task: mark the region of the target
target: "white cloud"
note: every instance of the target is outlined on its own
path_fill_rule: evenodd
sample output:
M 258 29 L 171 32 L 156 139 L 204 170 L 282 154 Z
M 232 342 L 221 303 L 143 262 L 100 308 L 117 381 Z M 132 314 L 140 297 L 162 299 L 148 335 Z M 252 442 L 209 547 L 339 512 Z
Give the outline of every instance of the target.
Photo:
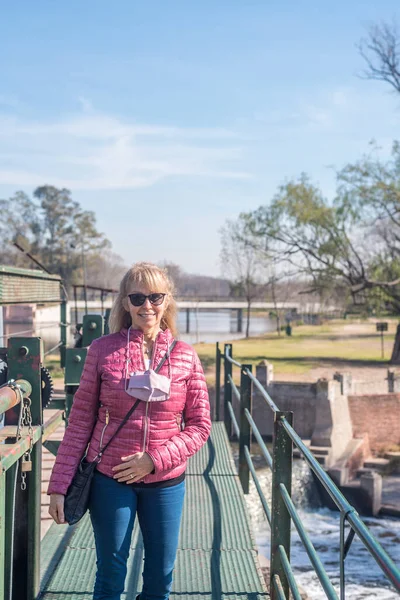
M 125 189 L 150 186 L 162 179 L 174 176 L 213 177 L 233 179 L 251 177 L 248 173 L 239 169 L 243 151 L 234 133 L 220 128 L 190 128 L 131 123 L 114 117 L 93 112 L 89 100 L 80 98 L 84 112 L 56 122 L 36 121 L 25 121 L 0 115 L 0 151 L 2 158 L 0 170 L 0 183 L 5 184 L 34 186 L 44 182 L 73 189 Z

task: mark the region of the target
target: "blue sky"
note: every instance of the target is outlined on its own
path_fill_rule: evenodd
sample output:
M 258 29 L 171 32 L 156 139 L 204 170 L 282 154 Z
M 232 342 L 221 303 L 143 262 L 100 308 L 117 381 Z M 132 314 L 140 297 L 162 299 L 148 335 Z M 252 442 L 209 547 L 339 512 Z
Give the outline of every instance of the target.
M 0 197 L 8 197 L 18 189 L 31 193 L 35 187 L 46 183 L 69 188 L 82 207 L 96 212 L 98 225 L 127 264 L 140 260 L 174 261 L 188 272 L 223 275 L 219 260 L 221 226 L 229 218 L 269 202 L 281 182 L 306 171 L 329 198 L 335 191 L 334 169 L 360 157 L 374 138 L 386 155 L 393 140 L 399 137 L 400 101 L 386 85 L 357 78 L 364 65 L 355 46 L 371 24 L 396 17 L 396 0 L 337 0 L 333 2 L 314 0 L 204 0 L 116 1 L 91 0 L 62 2 L 22 0 L 3 4 L 0 26 L 2 57 L 0 64 Z

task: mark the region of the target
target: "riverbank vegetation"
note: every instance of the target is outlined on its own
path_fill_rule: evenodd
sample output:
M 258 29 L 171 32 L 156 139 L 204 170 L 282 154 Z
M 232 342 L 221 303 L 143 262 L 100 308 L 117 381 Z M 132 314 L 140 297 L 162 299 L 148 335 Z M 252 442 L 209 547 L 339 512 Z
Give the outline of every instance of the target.
M 393 343 L 397 324 L 397 319 L 388 319 L 389 329 L 384 338 L 385 356 L 381 357 L 381 336 L 376 331 L 376 323 L 373 319 L 363 320 L 342 320 L 329 321 L 317 326 L 302 325 L 293 328 L 291 336 L 279 336 L 275 332 L 256 337 L 232 341 L 234 358 L 242 363 L 258 364 L 262 360 L 267 360 L 273 364 L 275 379 L 288 379 L 292 376 L 306 380 L 312 378 L 313 371 L 325 367 L 333 371 L 340 369 L 357 369 L 361 373 L 363 369 L 378 367 L 387 368 Z M 206 371 L 208 380 L 212 384 L 215 371 L 215 344 L 205 344 L 201 343 L 195 346 Z M 224 343 L 219 345 L 223 352 Z

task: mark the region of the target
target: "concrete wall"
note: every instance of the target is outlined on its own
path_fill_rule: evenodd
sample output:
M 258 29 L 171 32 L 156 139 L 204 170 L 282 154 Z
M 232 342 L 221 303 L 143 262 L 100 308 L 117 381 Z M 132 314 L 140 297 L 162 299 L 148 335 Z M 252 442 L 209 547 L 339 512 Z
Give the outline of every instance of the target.
M 372 452 L 376 452 L 391 445 L 400 444 L 400 393 L 391 393 L 393 394 L 369 395 L 360 396 L 350 395 L 348 398 L 350 414 L 353 427 L 353 433 L 354 437 L 362 437 L 367 434 Z
M 266 390 L 281 411 L 292 411 L 294 415 L 293 419 L 294 427 L 300 436 L 304 439 L 311 439 L 312 434 L 315 426 L 316 404 L 316 383 L 300 383 L 272 382 L 270 385 L 266 386 Z M 262 435 L 272 437 L 273 429 L 273 414 L 266 402 L 258 391 L 254 388 L 253 401 L 253 417 Z

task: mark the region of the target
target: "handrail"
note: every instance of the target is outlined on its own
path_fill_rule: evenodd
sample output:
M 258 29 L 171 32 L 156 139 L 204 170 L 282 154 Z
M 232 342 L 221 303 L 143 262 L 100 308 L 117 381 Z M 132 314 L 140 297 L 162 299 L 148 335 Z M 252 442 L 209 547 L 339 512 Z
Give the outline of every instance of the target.
M 271 519 L 272 521 L 271 512 L 268 503 L 262 490 L 255 470 L 248 447 L 246 445 L 245 450 L 245 454 L 246 460 L 249 466 L 250 471 L 253 478 L 254 483 L 259 494 L 262 505 L 268 521 L 271 526 Z
M 258 429 L 248 409 L 245 409 L 244 413 L 252 429 L 253 434 L 256 438 L 256 439 L 259 444 L 260 448 L 267 463 L 272 471 L 273 462 L 272 457 L 266 446 Z
M 275 574 L 272 579 L 275 592 L 277 593 L 277 596 L 278 600 L 286 600 L 286 596 L 283 588 L 281 580 L 279 576 Z
M 278 548 L 283 568 L 289 584 L 289 586 L 293 596 L 293 600 L 302 600 L 302 597 L 300 593 L 291 568 L 290 563 L 285 550 L 281 544 Z
M 261 394 L 261 395 L 266 401 L 269 406 L 273 412 L 278 412 L 279 410 L 278 406 L 275 403 L 262 385 L 252 373 L 246 369 L 247 374 L 254 384 L 258 389 Z
M 239 367 L 240 368 L 242 367 L 241 363 L 240 363 L 228 355 L 226 351 L 225 353 L 225 358 L 231 363 Z
M 303 457 L 327 491 L 338 508 L 343 512 L 347 514 L 355 510 L 346 499 L 344 496 L 323 469 L 312 453 L 303 442 L 291 425 L 286 420 L 282 420 L 282 424 L 291 439 L 299 450 Z
M 231 385 L 233 393 L 234 393 L 237 399 L 240 403 L 241 396 L 240 398 L 240 392 L 234 382 L 231 376 L 232 375 L 228 375 L 228 379 Z
M 232 421 L 233 426 L 235 430 L 235 432 L 238 438 L 240 437 L 240 429 L 233 411 L 232 403 L 230 401 L 228 404 L 228 410 L 229 410 Z
M 290 439 L 290 460 L 292 461 L 291 443 L 294 443 L 309 466 L 340 511 L 341 517 L 340 567 L 340 599 L 345 600 L 344 561 L 355 533 L 395 588 L 400 592 L 400 571 L 386 552 L 361 519 L 354 507 L 350 504 L 297 433 L 291 424 L 291 413 L 282 413 L 276 404 L 251 370 L 251 365 L 244 365 L 232 358 L 232 344 L 226 344 L 224 353 L 220 352 L 217 342 L 217 373 L 220 372 L 220 361 L 225 364 L 224 394 L 225 414 L 224 419 L 229 436 L 232 426 L 239 439 L 239 474 L 244 492 L 248 494 L 248 480 L 251 475 L 260 498 L 263 509 L 272 530 L 271 547 L 271 600 L 286 600 L 290 590 L 295 600 L 300 600 L 300 595 L 290 566 L 290 519 L 293 521 L 318 577 L 329 600 L 337 600 L 338 596 L 303 525 L 291 498 L 289 485 L 280 480 L 281 474 L 279 469 L 284 467 L 285 456 L 288 456 L 287 445 Z M 249 385 L 255 387 L 275 415 L 274 436 L 274 459 L 271 455 L 251 414 L 251 403 L 246 405 L 245 397 L 249 390 Z M 246 423 L 259 445 L 263 456 L 273 473 L 273 499 L 271 509 L 260 485 L 249 448 L 250 440 L 248 430 L 244 431 Z M 277 542 L 276 533 L 277 527 L 274 518 L 279 524 L 284 515 L 278 511 L 273 501 L 277 502 L 277 493 L 283 502 L 281 510 L 290 518 L 282 521 L 286 527 L 289 544 Z M 241 372 L 241 386 L 239 391 L 233 380 L 232 373 L 232 365 L 239 367 Z M 240 427 L 232 404 L 232 394 L 238 399 L 240 404 Z M 350 533 L 345 541 L 343 533 L 345 520 L 350 524 Z M 243 469 L 243 460 L 246 465 L 247 473 Z M 276 446 L 283 443 L 285 447 Z M 277 459 L 278 468 L 274 466 Z M 285 480 L 290 483 L 290 478 Z
M 11 408 L 22 402 L 23 398 L 31 395 L 32 387 L 30 383 L 23 379 L 16 380 L 12 379 L 0 386 L 0 415 Z
M 279 489 L 287 509 L 298 532 L 300 538 L 305 548 L 321 584 L 327 596 L 331 600 L 338 600 L 338 597 L 320 560 L 314 546 L 311 541 L 309 536 L 303 525 L 296 509 L 286 488 L 283 484 L 280 484 Z
M 14 444 L 0 445 L 0 472 L 5 472 L 17 462 L 25 453 L 41 439 L 42 435 L 41 426 L 32 426 L 33 431 L 32 436 L 29 434 L 24 436 Z
M 41 338 L 19 337 L 9 337 L 7 349 L 7 369 L 9 380 L 0 388 L 0 413 L 5 412 L 14 406 L 18 409 L 6 415 L 5 427 L 1 430 L 0 459 L 0 492 L 2 503 L 0 514 L 0 545 L 3 557 L 0 566 L 0 597 L 15 600 L 22 598 L 31 599 L 39 597 L 40 567 L 40 504 L 42 443 L 64 420 L 61 410 L 48 422 L 43 424 L 41 369 L 43 362 L 43 347 Z M 14 557 L 18 557 L 18 568 L 13 569 Z
M 63 342 L 61 340 L 60 342 L 50 349 L 45 352 L 44 355 L 45 356 L 47 356 L 59 348 L 63 345 Z

